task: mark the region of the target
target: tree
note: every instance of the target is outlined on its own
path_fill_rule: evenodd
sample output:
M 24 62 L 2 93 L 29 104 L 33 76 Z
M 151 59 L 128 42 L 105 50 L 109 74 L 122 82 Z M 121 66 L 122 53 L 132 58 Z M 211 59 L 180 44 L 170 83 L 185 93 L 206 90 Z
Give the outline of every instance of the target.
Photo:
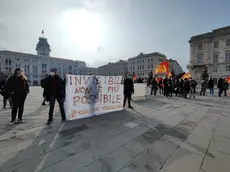
M 203 80 L 208 79 L 209 75 L 208 72 L 208 68 L 209 67 L 205 66 L 201 77 L 202 77 Z
M 148 80 L 147 79 L 147 84 L 150 85 L 152 80 L 153 80 L 153 74 L 152 69 L 149 73 Z

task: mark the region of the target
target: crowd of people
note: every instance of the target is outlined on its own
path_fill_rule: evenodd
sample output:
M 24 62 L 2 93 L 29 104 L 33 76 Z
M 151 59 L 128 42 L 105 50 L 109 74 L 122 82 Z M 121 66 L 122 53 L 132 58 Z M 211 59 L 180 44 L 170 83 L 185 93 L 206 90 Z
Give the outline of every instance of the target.
M 180 79 L 168 78 L 167 76 L 164 78 L 158 78 L 154 77 L 148 84 L 149 87 L 151 87 L 151 95 L 155 95 L 156 96 L 158 89 L 161 96 L 161 94 L 167 97 L 172 97 L 173 95 L 186 98 L 195 98 L 196 89 L 197 85 L 197 81 L 191 77 L 190 78 Z M 200 95 L 205 96 L 206 94 L 206 90 L 209 89 L 209 95 L 214 96 L 214 90 L 215 84 L 213 78 L 209 78 L 211 79 L 203 79 L 201 82 L 201 86 Z M 225 97 L 226 95 L 227 97 L 227 92 L 229 88 L 229 84 L 226 79 L 220 78 L 218 81 L 217 85 L 218 91 L 218 96 L 221 97 L 223 92 Z
M 167 75 L 164 79 L 162 78 L 158 78 L 154 77 L 150 83 L 147 85 L 151 87 L 151 95 L 155 95 L 156 96 L 158 89 L 161 96 L 161 94 L 164 95 L 166 97 L 172 97 L 174 93 L 176 95 L 174 96 L 179 96 L 181 97 L 188 98 L 188 93 L 190 97 L 191 98 L 195 98 L 195 94 L 197 83 L 194 79 L 191 78 L 187 79 L 188 78 L 182 79 L 178 79 L 168 78 Z

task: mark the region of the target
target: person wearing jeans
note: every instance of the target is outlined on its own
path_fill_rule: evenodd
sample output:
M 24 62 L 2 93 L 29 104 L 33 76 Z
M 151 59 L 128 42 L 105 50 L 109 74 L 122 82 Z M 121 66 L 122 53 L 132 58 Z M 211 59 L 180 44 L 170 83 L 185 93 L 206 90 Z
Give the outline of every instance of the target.
M 47 125 L 50 125 L 52 123 L 53 119 L 53 113 L 56 99 L 59 105 L 62 119 L 64 122 L 66 119 L 64 108 L 65 94 L 65 83 L 63 79 L 57 74 L 57 69 L 54 69 L 54 68 L 50 70 L 50 74 L 47 78 L 46 83 L 44 87 L 45 90 L 43 91 L 47 94 L 45 95 L 44 95 L 50 103 L 49 116 L 47 123 Z
M 14 125 L 12 124 L 16 123 L 16 118 L 18 112 L 18 123 L 23 123 L 24 121 L 22 117 L 23 116 L 25 99 L 26 99 L 27 95 L 29 92 L 29 88 L 27 79 L 24 75 L 24 73 L 22 69 L 20 68 L 16 68 L 13 75 L 7 80 L 5 88 L 7 92 L 11 94 L 12 106 L 13 106 L 12 108 L 11 117 L 12 115 L 11 122 L 10 121 L 9 125 Z
M 210 91 L 210 95 L 213 96 L 214 94 L 214 82 L 213 78 L 210 78 L 209 82 L 208 83 L 208 87 Z

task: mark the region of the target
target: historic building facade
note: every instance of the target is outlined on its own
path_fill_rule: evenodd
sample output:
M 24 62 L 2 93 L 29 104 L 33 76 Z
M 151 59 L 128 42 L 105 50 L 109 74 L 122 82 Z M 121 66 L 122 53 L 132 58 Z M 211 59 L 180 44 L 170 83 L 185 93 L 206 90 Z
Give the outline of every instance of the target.
M 113 63 L 109 63 L 105 65 L 98 67 L 98 74 L 104 76 L 121 76 L 125 75 L 128 71 L 127 65 L 128 67 L 128 62 L 123 60 L 121 60 Z
M 7 76 L 12 74 L 15 68 L 19 67 L 24 69 L 26 75 L 28 79 L 30 85 L 39 85 L 42 78 L 44 78 L 45 74 L 48 74 L 51 68 L 56 68 L 58 71 L 59 75 L 63 77 L 67 73 L 71 74 L 86 75 L 90 72 L 94 73 L 98 72 L 96 68 L 88 68 L 86 67 L 86 63 L 83 61 L 71 60 L 60 58 L 54 57 L 50 57 L 50 51 L 51 53 L 50 46 L 46 38 L 42 37 L 40 37 L 36 47 L 37 55 L 30 54 L 10 51 L 0 51 L 0 68 L 1 74 L 5 75 Z
M 107 76 L 126 75 L 126 73 L 130 73 L 134 75 L 135 74 L 137 78 L 144 78 L 149 76 L 149 72 L 154 70 L 157 66 L 160 63 L 168 59 L 167 58 L 164 54 L 163 54 L 156 52 L 155 53 L 145 54 L 141 53 L 135 57 L 129 58 L 128 61 L 122 60 L 119 61 L 114 63 L 109 63 L 98 68 L 98 74 L 101 75 Z M 177 75 L 183 72 L 182 68 L 176 60 L 169 59 L 169 71 L 171 72 L 173 71 L 175 75 Z
M 141 53 L 135 57 L 129 58 L 128 61 L 128 72 L 136 75 L 136 77 L 144 78 L 149 76 L 149 72 L 157 67 L 158 64 L 166 60 L 167 58 L 165 55 L 157 52 L 152 53 L 148 54 Z
M 211 32 L 191 37 L 189 41 L 190 45 L 190 58 L 189 65 L 187 65 L 187 67 L 195 79 L 199 80 L 203 79 L 201 77 L 205 67 L 209 68 L 208 69 L 209 76 L 214 78 L 215 82 L 217 82 L 218 78 L 223 77 L 230 76 L 230 26 L 229 26 L 221 28 L 217 29 L 216 29 Z

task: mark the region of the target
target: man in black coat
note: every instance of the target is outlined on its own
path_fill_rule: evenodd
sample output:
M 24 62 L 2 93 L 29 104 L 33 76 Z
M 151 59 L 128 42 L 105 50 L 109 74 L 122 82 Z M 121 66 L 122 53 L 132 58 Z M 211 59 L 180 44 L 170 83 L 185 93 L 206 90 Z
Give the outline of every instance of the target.
M 24 121 L 22 117 L 23 115 L 24 109 L 24 105 L 27 95 L 29 92 L 29 87 L 27 78 L 24 76 L 24 72 L 23 69 L 19 68 L 16 68 L 13 75 L 9 77 L 7 81 L 5 86 L 5 90 L 11 95 L 12 104 L 11 121 L 8 125 L 12 125 L 16 123 L 16 118 L 18 112 L 18 123 L 24 123 Z
M 46 84 L 44 88 L 45 89 L 44 91 L 46 95 L 45 94 L 46 99 L 50 102 L 49 117 L 47 124 L 48 125 L 50 125 L 52 123 L 53 119 L 53 113 L 55 104 L 55 100 L 57 100 L 59 104 L 62 120 L 65 121 L 66 119 L 64 108 L 65 94 L 65 83 L 62 78 L 58 75 L 57 74 L 57 69 L 51 69 L 50 71 L 50 75 L 47 77 Z
M 131 105 L 131 96 L 134 92 L 134 84 L 132 78 L 131 74 L 130 76 L 129 74 L 125 80 L 124 78 L 124 102 L 123 107 L 125 107 L 127 98 L 128 98 L 128 106 L 129 108 L 133 108 Z

